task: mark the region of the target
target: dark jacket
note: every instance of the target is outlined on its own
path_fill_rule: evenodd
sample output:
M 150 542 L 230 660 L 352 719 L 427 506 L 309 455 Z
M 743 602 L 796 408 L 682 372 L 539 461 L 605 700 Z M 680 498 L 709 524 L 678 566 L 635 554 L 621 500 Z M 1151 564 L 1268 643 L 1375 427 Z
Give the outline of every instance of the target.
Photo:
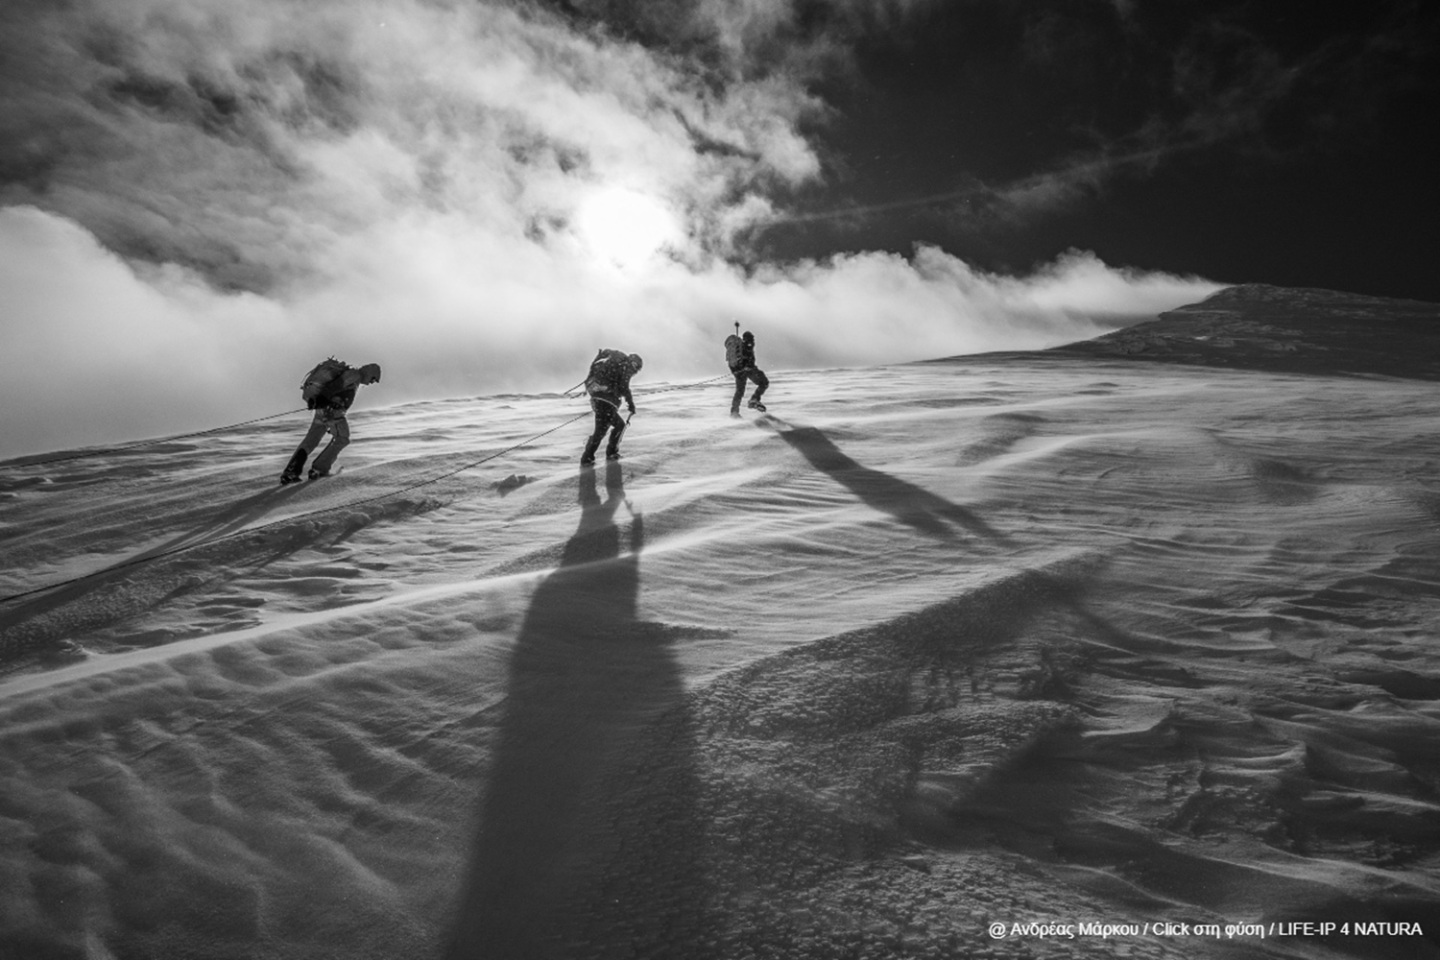
M 344 411 L 348 410 L 353 403 L 360 383 L 361 375 L 359 369 L 349 369 L 335 377 L 320 388 L 317 398 L 316 407 Z
M 624 400 L 632 408 L 634 403 L 629 384 L 632 374 L 626 355 L 617 351 L 602 350 L 593 363 L 585 387 L 591 396 L 607 400 L 618 405 L 619 400 Z
M 746 341 L 742 339 L 739 364 L 735 369 L 743 370 L 757 367 L 753 340 Z

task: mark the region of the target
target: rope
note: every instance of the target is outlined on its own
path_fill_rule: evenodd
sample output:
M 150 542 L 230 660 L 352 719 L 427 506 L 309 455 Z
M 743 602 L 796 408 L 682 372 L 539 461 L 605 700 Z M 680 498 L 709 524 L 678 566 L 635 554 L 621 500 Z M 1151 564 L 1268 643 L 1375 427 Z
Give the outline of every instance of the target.
M 139 556 L 90 573 L 0 598 L 1 604 L 46 592 L 99 576 L 168 557 L 187 551 L 267 529 L 280 524 L 307 519 L 393 497 L 443 480 L 520 448 L 590 415 L 587 411 L 558 425 L 494 453 L 470 462 L 447 472 L 374 496 L 354 500 L 302 514 L 281 518 L 221 535 L 178 546 L 162 552 Z
M 96 577 L 244 535 L 255 533 L 283 523 L 303 520 L 397 496 L 438 482 L 498 458 L 557 431 L 590 415 L 587 411 L 517 443 L 446 472 L 387 492 L 298 515 L 281 518 L 221 535 L 178 546 L 163 552 L 139 556 L 90 573 L 0 598 L 0 605 Z M 702 386 L 728 377 L 716 377 L 709 380 L 651 391 L 649 395 Z M 286 415 L 277 414 L 233 426 L 241 426 Z M 128 445 L 122 449 L 162 441 L 154 440 Z M 216 429 L 182 436 L 197 436 L 227 428 Z M 81 454 L 74 457 L 56 459 L 71 459 L 95 454 Z
M 275 419 L 295 413 L 302 412 L 301 408 L 241 422 L 225 426 L 212 428 L 196 432 L 143 440 L 111 447 L 37 460 L 26 460 L 22 457 L 16 460 L 25 462 L 9 462 L 8 467 L 19 468 L 45 465 L 120 452 L 147 446 L 217 433 Z
M 35 460 L 20 457 L 5 463 L 8 467 L 14 469 L 54 464 L 127 451 L 153 445 L 209 435 L 275 419 L 304 411 L 301 408 L 227 425 L 194 432 L 142 440 L 110 447 Z M 728 376 L 720 376 L 703 381 L 654 390 L 641 391 L 642 397 L 697 387 L 724 380 Z M 584 384 L 583 380 L 563 392 L 562 396 L 569 398 L 571 392 Z
M 724 380 L 732 380 L 732 375 L 726 374 L 698 382 L 650 390 L 641 390 L 640 396 L 648 396 L 680 390 L 691 389 Z

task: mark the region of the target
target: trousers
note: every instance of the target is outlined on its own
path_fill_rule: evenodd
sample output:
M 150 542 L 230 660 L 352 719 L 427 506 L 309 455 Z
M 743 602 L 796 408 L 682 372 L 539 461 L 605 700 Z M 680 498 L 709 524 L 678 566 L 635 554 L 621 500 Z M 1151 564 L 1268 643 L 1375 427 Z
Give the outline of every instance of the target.
M 593 457 L 606 432 L 610 431 L 610 438 L 607 447 L 607 455 L 618 453 L 618 445 L 627 425 L 619 410 L 619 404 L 593 395 L 590 400 L 595 419 L 595 426 L 591 436 L 587 442 L 583 456 L 586 460 Z
M 738 410 L 745 391 L 747 380 L 752 381 L 756 384 L 756 389 L 752 395 L 752 401 L 757 401 L 761 398 L 768 386 L 769 380 L 762 371 L 754 367 L 750 367 L 732 371 L 735 378 L 735 391 L 732 401 L 732 413 Z
M 300 444 L 300 448 L 308 454 L 316 448 L 327 432 L 331 435 L 331 440 L 320 454 L 312 463 L 312 468 L 322 473 L 328 473 L 338 455 L 350 443 L 350 432 L 345 412 L 321 408 L 317 409 L 309 429 Z

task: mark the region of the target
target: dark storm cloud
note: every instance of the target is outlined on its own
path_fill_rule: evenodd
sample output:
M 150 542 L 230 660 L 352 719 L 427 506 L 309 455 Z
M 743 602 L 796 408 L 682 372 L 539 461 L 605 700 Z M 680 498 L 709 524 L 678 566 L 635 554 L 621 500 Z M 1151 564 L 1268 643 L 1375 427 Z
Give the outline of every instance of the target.
M 0 111 L 0 202 L 30 203 L 69 215 L 90 227 L 112 249 L 141 261 L 182 263 L 200 269 L 224 287 L 262 288 L 291 273 L 299 239 L 287 221 L 305 182 L 305 163 L 296 148 L 297 138 L 341 137 L 358 126 L 356 104 L 364 89 L 360 72 L 313 45 L 303 32 L 277 45 L 243 31 L 236 22 L 206 15 L 204 4 L 193 9 L 124 3 L 98 8 L 72 4 L 11 9 L 0 49 L 8 70 L 6 95 Z
M 551 5 L 584 21 L 686 56 L 715 79 L 781 73 L 805 81 L 846 66 L 855 38 L 877 31 L 905 32 L 916 12 L 936 5 L 939 0 L 670 0 L 554 0 Z

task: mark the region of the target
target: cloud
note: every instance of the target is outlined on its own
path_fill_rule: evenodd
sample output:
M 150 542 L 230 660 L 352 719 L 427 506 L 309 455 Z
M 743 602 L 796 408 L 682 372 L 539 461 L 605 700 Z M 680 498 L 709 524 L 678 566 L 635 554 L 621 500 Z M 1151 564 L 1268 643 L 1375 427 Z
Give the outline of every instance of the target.
M 984 349 L 1038 347 L 1090 335 L 1106 324 L 1200 298 L 1214 286 L 1191 280 L 1130 275 L 1076 254 L 1025 280 L 981 274 L 935 248 L 741 269 L 726 258 L 735 239 L 775 211 L 777 194 L 820 177 L 821 166 L 804 124 L 825 112 L 803 79 L 817 60 L 767 52 L 769 41 L 799 32 L 818 58 L 868 17 L 905 15 L 910 5 L 837 4 L 830 23 L 808 27 L 789 5 L 699 3 L 669 24 L 679 45 L 688 32 L 725 39 L 736 61 L 716 75 L 664 44 L 651 46 L 534 6 L 394 0 L 229 3 L 221 0 L 84 0 L 7 6 L 0 48 L 13 80 L 0 104 L 0 348 L 13 367 L 0 386 L 8 426 L 0 455 L 200 429 L 297 407 L 297 379 L 324 355 L 385 365 L 383 385 L 365 394 L 365 403 L 568 387 L 600 345 L 642 352 L 648 378 L 699 379 L 721 373 L 718 343 L 735 319 L 757 330 L 766 362 L 776 367 L 893 362 Z M 634 197 L 662 247 L 646 258 L 629 233 L 585 226 L 597 197 Z M 625 256 L 604 248 L 606 236 L 624 238 Z M 770 55 L 785 69 L 755 70 Z
M 285 336 L 285 315 L 277 304 L 251 294 L 218 295 L 201 278 L 174 266 L 135 270 L 75 223 L 26 206 L 0 209 L 0 282 L 4 319 L 0 326 L 0 352 L 8 367 L 0 391 L 6 424 L 0 455 L 80 444 L 112 443 L 169 429 L 195 429 L 238 420 L 264 405 L 249 393 L 248 379 L 263 368 L 269 345 Z
M 782 338 L 778 361 L 795 365 L 887 363 L 986 351 L 1039 349 L 1094 336 L 1203 298 L 1220 286 L 1197 278 L 1110 268 L 1091 253 L 1072 251 L 1024 278 L 982 272 L 937 248 L 921 245 L 911 259 L 883 253 L 858 254 L 762 272 L 744 292 L 748 321 Z
M 709 89 L 668 58 L 600 33 L 580 33 L 552 15 L 505 5 L 319 0 L 313 3 L 117 0 L 56 8 L 25 4 L 28 17 L 7 33 L 3 52 L 19 82 L 0 110 L 2 199 L 41 206 L 84 222 L 110 247 L 134 258 L 187 263 L 224 286 L 261 290 L 302 279 L 336 237 L 410 215 L 414 209 L 463 210 L 498 234 L 535 237 L 535 222 L 564 223 L 588 190 L 601 183 L 641 184 L 674 203 L 699 206 L 714 214 L 701 226 L 733 228 L 747 191 L 767 182 L 797 182 L 814 175 L 819 165 L 795 124 L 816 104 L 800 86 L 762 77 Z M 696 136 L 734 146 L 729 152 L 696 150 Z M 725 235 L 697 233 L 701 248 L 724 247 Z
M 1071 254 L 1026 279 L 981 273 L 936 248 L 920 248 L 912 259 L 873 252 L 746 273 L 719 259 L 701 268 L 657 256 L 639 270 L 619 269 L 576 248 L 518 247 L 460 217 L 420 216 L 348 238 L 329 252 L 330 281 L 267 295 L 214 289 L 195 271 L 176 265 L 137 268 L 108 250 L 79 225 L 33 207 L 0 208 L 0 289 L 5 290 L 5 323 L 0 326 L 0 351 L 10 363 L 0 394 L 8 421 L 0 456 L 202 429 L 297 408 L 299 379 L 311 364 L 332 353 L 355 363 L 381 361 L 386 379 L 363 397 L 367 406 L 430 398 L 563 389 L 579 378 L 597 347 L 616 346 L 646 356 L 646 380 L 700 380 L 723 374 L 721 341 L 736 320 L 757 332 L 764 361 L 771 369 L 897 362 L 983 350 L 1036 348 L 1079 339 L 1202 297 L 1216 288 L 1205 281 L 1111 269 L 1089 254 Z

